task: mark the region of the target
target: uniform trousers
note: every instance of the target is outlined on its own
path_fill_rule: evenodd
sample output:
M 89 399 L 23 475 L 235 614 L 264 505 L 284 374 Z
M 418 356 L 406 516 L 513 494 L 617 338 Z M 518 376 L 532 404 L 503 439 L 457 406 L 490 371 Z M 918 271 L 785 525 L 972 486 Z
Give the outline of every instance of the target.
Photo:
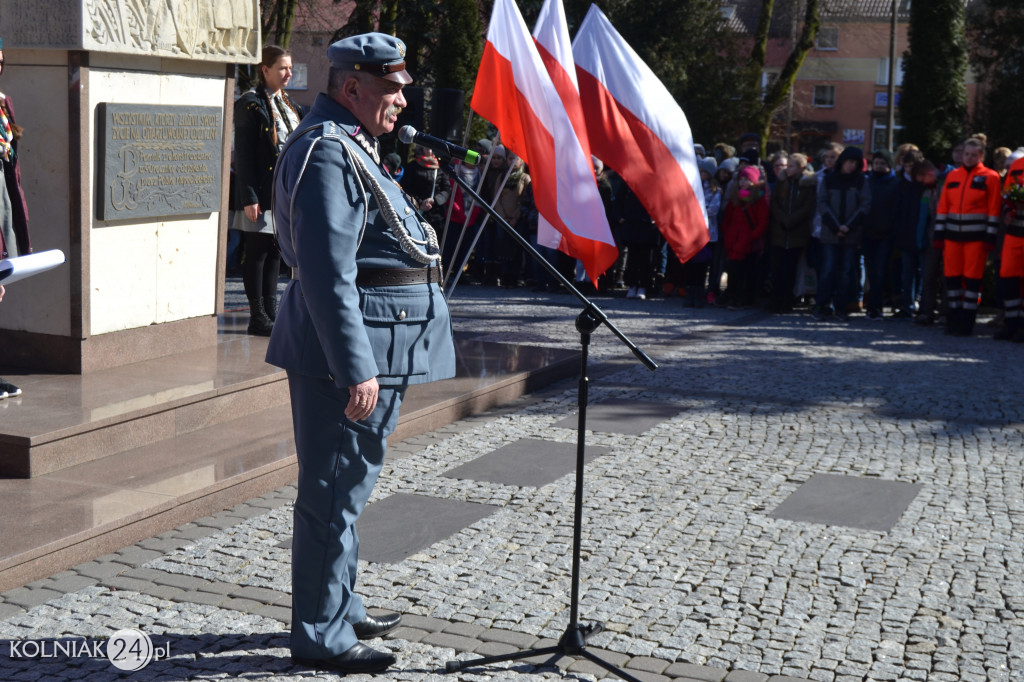
M 333 657 L 353 647 L 358 640 L 351 626 L 367 617 L 361 598 L 355 592 L 359 542 L 355 524 L 366 504 L 383 465 L 386 437 L 394 431 L 406 386 L 381 385 L 375 410 L 366 420 L 352 422 L 343 415 L 350 398 L 347 388 L 339 389 L 330 381 L 289 372 L 288 376 L 298 460 L 298 490 L 294 508 L 292 571 L 293 578 L 291 651 L 293 656 L 316 659 Z
M 998 283 L 1000 294 L 1004 307 L 1006 320 L 1014 319 L 1019 320 L 1024 316 L 1024 264 L 1024 237 L 1007 234 L 1004 238 Z
M 961 242 L 946 240 L 943 248 L 944 264 L 944 275 L 946 282 L 947 296 L 950 309 L 977 310 L 980 301 L 981 289 L 987 255 L 986 243 L 982 241 Z

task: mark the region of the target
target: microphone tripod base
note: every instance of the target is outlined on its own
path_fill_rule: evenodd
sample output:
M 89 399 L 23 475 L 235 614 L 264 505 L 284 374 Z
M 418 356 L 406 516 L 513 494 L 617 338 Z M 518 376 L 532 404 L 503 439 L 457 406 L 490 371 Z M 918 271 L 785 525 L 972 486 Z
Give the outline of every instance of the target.
M 588 639 L 604 631 L 604 626 L 598 622 L 590 625 L 581 625 L 571 626 L 564 632 L 556 646 L 521 651 L 508 654 L 480 658 L 463 661 L 455 660 L 446 661 L 445 672 L 450 673 L 500 662 L 518 660 L 543 656 L 553 656 L 551 662 L 565 656 L 582 657 L 598 665 L 626 682 L 643 682 L 597 656 L 586 649 Z

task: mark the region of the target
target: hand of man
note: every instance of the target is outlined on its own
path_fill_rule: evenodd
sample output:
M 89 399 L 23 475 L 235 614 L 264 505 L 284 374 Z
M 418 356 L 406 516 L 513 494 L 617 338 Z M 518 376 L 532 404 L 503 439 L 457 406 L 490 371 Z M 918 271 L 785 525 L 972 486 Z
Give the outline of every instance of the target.
M 421 210 L 426 211 L 431 210 L 434 206 L 434 198 L 429 197 L 424 199 L 420 206 Z
M 254 204 L 244 206 L 244 212 L 248 219 L 252 222 L 256 222 L 258 218 L 260 212 L 258 203 Z
M 353 421 L 358 421 L 366 418 L 374 411 L 377 402 L 379 387 L 376 377 L 349 387 L 350 399 L 345 411 L 346 418 Z

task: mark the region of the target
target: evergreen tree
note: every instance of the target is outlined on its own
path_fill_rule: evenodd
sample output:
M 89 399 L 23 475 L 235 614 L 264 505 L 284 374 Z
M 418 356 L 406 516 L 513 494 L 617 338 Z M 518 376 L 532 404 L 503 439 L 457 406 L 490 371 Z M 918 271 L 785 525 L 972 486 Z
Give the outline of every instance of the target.
M 474 83 L 482 55 L 484 29 L 480 17 L 477 0 L 446 0 L 444 12 L 440 16 L 438 42 L 432 51 L 433 65 L 435 73 L 434 82 L 437 87 L 462 89 L 467 93 L 467 103 Z
M 973 2 L 968 8 L 967 20 L 970 49 L 970 62 L 978 77 L 979 86 L 983 88 L 975 118 L 975 130 L 985 131 L 992 146 L 1006 146 L 1012 149 L 1024 144 L 1024 124 L 1021 119 L 1024 108 L 1024 26 L 1024 5 L 1017 0 L 986 0 Z
M 899 111 L 903 128 L 899 141 L 917 144 L 928 158 L 945 159 L 956 141 L 963 138 L 967 131 L 967 92 L 965 80 L 968 67 L 965 26 L 964 0 L 930 0 L 911 4 L 908 37 L 909 46 L 904 58 L 904 76 Z

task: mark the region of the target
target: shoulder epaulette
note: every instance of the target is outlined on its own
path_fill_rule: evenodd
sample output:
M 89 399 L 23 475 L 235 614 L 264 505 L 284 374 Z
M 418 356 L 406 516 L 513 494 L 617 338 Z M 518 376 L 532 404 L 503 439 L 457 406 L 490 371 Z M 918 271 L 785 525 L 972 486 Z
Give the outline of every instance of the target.
M 342 134 L 341 128 L 334 122 L 329 120 L 323 122 L 322 126 L 323 132 L 323 137 L 330 139 L 341 140 Z

